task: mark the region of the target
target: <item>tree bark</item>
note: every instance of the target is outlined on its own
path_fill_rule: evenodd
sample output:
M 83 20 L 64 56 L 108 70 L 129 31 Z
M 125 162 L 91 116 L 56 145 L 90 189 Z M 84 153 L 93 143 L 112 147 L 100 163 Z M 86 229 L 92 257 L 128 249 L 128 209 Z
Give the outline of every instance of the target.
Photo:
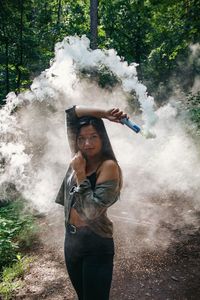
M 20 92 L 21 80 L 21 67 L 23 63 L 23 15 L 24 9 L 23 4 L 23 0 L 21 0 L 19 1 L 20 5 L 20 33 L 19 50 L 19 62 L 16 67 L 18 75 L 17 80 L 17 91 Z
M 96 49 L 97 47 L 98 28 L 98 0 L 90 0 L 90 42 L 91 40 L 90 46 L 91 44 L 91 49 Z
M 54 49 L 56 41 L 56 37 L 60 35 L 60 27 L 61 23 L 62 11 L 62 0 L 58 0 L 57 3 L 57 15 L 56 26 L 56 30 L 52 37 L 52 46 L 51 50 L 54 51 Z
M 7 31 L 9 32 L 6 27 L 6 25 L 3 21 L 3 17 L 6 15 L 4 7 L 2 2 L 0 2 L 0 11 L 3 12 L 2 17 L 1 15 L 2 30 L 3 34 L 2 39 L 3 37 L 2 42 L 5 43 L 5 91 L 7 95 L 10 91 L 9 73 L 9 33 L 8 35 Z
M 57 19 L 57 25 L 60 25 L 61 21 L 62 6 L 62 5 L 61 1 L 63 0 L 58 0 L 58 4 Z
M 9 81 L 9 49 L 8 38 L 6 38 L 5 44 L 5 48 L 6 64 L 6 94 L 8 94 L 10 90 Z

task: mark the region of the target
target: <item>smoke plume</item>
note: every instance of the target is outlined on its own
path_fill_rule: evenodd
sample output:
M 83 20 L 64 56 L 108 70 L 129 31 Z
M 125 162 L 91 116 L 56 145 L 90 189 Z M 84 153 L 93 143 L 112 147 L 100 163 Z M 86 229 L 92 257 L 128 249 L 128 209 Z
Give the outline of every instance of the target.
M 126 111 L 132 120 L 141 125 L 146 133 L 150 131 L 155 132 L 156 138 L 152 139 L 146 139 L 141 134 L 136 134 L 125 126 L 105 121 L 106 126 L 115 152 L 123 172 L 124 184 L 120 202 L 111 209 L 110 215 L 113 219 L 129 224 L 133 224 L 133 235 L 137 230 L 139 225 L 144 227 L 145 236 L 144 240 L 166 245 L 169 238 L 169 232 L 164 229 L 158 232 L 164 223 L 176 230 L 190 224 L 197 229 L 198 221 L 196 214 L 200 208 L 199 194 L 200 190 L 200 177 L 199 154 L 192 139 L 188 134 L 185 125 L 186 121 L 179 113 L 178 103 L 173 101 L 155 111 L 154 99 L 148 95 L 145 86 L 137 79 L 136 65 L 122 61 L 114 50 L 96 50 L 92 51 L 89 47 L 89 40 L 85 37 L 68 37 L 55 46 L 55 56 L 52 60 L 49 68 L 41 73 L 33 82 L 30 89 L 17 96 L 13 93 L 8 94 L 6 104 L 0 111 L 0 126 L 1 130 L 0 149 L 0 157 L 1 165 L 0 172 L 1 198 L 9 197 L 6 193 L 5 187 L 6 183 L 12 183 L 23 196 L 32 202 L 37 209 L 43 212 L 47 212 L 56 207 L 54 201 L 71 157 L 67 140 L 65 124 L 65 109 L 75 104 L 106 108 L 118 107 Z M 103 64 L 118 78 L 120 83 L 111 89 L 100 88 L 94 81 L 80 74 L 83 69 L 92 70 Z M 140 104 L 142 114 L 135 116 L 129 104 L 128 96 L 134 91 Z

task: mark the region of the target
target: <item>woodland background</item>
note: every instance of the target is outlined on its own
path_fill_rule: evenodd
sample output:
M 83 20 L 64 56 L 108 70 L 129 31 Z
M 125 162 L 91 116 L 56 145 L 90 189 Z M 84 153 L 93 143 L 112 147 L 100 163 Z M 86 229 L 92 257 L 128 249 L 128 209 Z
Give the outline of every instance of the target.
M 200 0 L 81 0 L 0 0 L 0 108 L 6 103 L 6 95 L 12 91 L 18 94 L 29 88 L 33 79 L 49 66 L 49 62 L 54 56 L 54 49 L 55 43 L 61 41 L 64 37 L 72 35 L 85 35 L 91 39 L 91 49 L 99 48 L 104 49 L 114 48 L 122 60 L 137 63 L 138 78 L 147 86 L 148 93 L 154 97 L 157 105 L 164 105 L 173 95 L 178 96 L 178 100 L 182 102 L 182 107 L 188 115 L 195 127 L 194 139 L 199 141 L 200 129 Z M 38 225 L 35 216 L 25 210 L 26 202 L 19 196 L 15 201 L 0 199 L 0 294 L 5 300 L 12 299 L 12 294 L 22 286 L 17 280 L 20 276 L 22 279 L 32 259 L 25 254 L 37 243 Z M 105 86 L 113 84 L 113 77 L 102 69 L 103 75 L 98 83 Z M 195 298 L 186 299 L 197 299 L 199 291 L 199 281 L 195 288 L 191 288 Z M 199 248 L 199 234 L 191 245 L 196 247 L 196 240 Z M 10 186 L 14 191 L 14 186 Z
M 49 66 L 49 61 L 54 55 L 54 44 L 69 35 L 87 35 L 91 40 L 91 48 L 114 48 L 122 58 L 130 63 L 135 62 L 139 64 L 137 68 L 139 77 L 147 86 L 149 93 L 153 95 L 156 101 L 161 103 L 170 97 L 173 92 L 175 86 L 185 93 L 190 93 L 196 77 L 200 75 L 200 49 L 199 45 L 200 37 L 200 0 L 179 0 L 175 1 L 169 0 L 103 0 L 99 1 L 95 0 L 46 0 L 42 1 L 36 0 L 0 0 L 0 103 L 4 104 L 5 97 L 11 91 L 18 93 L 28 88 L 34 77 Z M 195 45 L 197 49 L 195 57 L 191 58 L 191 45 Z

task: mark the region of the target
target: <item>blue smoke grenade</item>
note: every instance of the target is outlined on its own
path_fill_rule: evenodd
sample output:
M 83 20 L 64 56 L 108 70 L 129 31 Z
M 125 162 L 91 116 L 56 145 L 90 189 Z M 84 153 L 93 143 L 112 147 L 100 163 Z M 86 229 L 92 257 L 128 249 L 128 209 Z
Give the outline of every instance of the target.
M 131 121 L 127 118 L 124 118 L 120 120 L 121 123 L 127 126 L 135 132 L 137 133 L 141 131 L 141 128 L 137 125 Z
M 125 125 L 131 129 L 136 133 L 139 133 L 140 132 L 144 137 L 148 139 L 149 138 L 155 138 L 156 136 L 155 134 L 148 131 L 145 131 L 141 129 L 142 128 L 127 118 L 124 118 L 119 121 L 124 125 Z

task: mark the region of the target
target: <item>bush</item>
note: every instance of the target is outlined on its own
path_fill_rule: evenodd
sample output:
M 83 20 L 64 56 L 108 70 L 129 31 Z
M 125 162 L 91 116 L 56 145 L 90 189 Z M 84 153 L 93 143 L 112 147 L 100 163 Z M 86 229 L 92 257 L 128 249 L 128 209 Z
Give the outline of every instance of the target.
M 200 134 L 200 92 L 195 93 L 197 94 L 192 94 L 192 93 L 187 96 L 187 107 L 189 114 L 190 118 L 194 124 L 195 124 L 197 129 L 197 133 Z
M 22 250 L 31 246 L 36 236 L 37 229 L 35 223 L 34 225 L 34 220 L 33 216 L 25 211 L 25 201 L 21 200 L 17 200 L 8 204 L 0 208 L 0 273 L 4 267 L 11 265 L 12 263 L 16 261 L 17 254 Z
M 20 278 L 23 278 L 26 271 L 29 268 L 30 264 L 33 260 L 33 258 L 27 257 L 23 257 L 22 259 L 20 255 L 17 255 L 17 262 L 16 262 L 10 267 L 5 268 L 2 274 L 2 281 L 0 284 L 0 296 L 1 294 L 3 300 L 8 300 L 12 299 L 12 296 L 14 291 L 22 286 L 22 281 L 21 283 Z
M 82 77 L 86 78 L 90 78 L 90 80 L 97 82 L 100 87 L 103 88 L 111 89 L 121 82 L 119 78 L 106 66 L 102 64 L 96 67 L 90 68 L 89 69 L 85 68 L 81 69 L 80 73 Z

